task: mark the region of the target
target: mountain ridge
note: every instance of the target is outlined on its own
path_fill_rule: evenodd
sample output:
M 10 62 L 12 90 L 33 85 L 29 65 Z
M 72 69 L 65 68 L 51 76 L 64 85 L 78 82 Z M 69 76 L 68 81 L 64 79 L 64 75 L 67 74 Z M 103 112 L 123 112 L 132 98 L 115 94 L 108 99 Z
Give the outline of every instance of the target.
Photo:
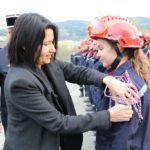
M 68 39 L 72 40 L 79 41 L 87 37 L 88 36 L 87 29 L 87 28 L 90 23 L 90 21 L 78 20 L 66 20 L 68 21 L 56 22 L 55 22 L 59 29 L 59 40 L 66 40 L 64 39 L 68 40 Z M 129 21 L 130 20 L 137 26 L 139 30 L 144 32 L 145 31 L 150 32 L 150 18 L 148 17 L 129 17 Z
M 88 36 L 87 29 L 87 28 L 90 23 L 90 21 L 80 20 L 68 20 L 64 21 L 58 22 L 53 22 L 58 26 L 59 32 L 59 40 L 67 40 L 80 41 Z M 137 24 L 138 29 L 141 31 L 146 31 L 150 32 L 150 18 L 148 17 L 129 17 L 128 16 L 129 20 L 133 21 L 136 26 Z M 0 36 L 5 36 L 6 34 L 6 29 L 0 29 Z

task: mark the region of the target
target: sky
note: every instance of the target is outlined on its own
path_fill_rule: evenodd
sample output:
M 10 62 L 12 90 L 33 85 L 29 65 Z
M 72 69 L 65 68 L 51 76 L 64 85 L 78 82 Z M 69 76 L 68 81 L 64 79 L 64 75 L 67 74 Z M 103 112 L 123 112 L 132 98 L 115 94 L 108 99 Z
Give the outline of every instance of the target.
M 15 14 L 20 14 L 28 12 L 35 12 L 45 16 L 45 17 L 49 18 L 52 22 L 71 20 L 85 20 L 90 21 L 94 20 L 95 17 L 100 17 L 106 15 L 115 15 L 127 17 L 136 17 L 134 16 L 150 17 L 150 11 L 149 0 L 23 0 L 3 0 L 3 3 L 1 0 L 0 17 L 0 28 L 6 28 L 6 21 L 5 17 L 6 15 Z

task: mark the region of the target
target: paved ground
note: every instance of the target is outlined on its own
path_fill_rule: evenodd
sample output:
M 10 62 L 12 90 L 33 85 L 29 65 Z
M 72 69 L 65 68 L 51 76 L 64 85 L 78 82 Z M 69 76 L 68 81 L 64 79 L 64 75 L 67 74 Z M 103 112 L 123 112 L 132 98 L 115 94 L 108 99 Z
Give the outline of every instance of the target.
M 85 110 L 87 106 L 86 107 L 86 103 L 84 103 L 84 100 L 88 98 L 86 97 L 79 97 L 80 93 L 79 90 L 79 86 L 75 84 L 73 84 L 67 83 L 68 86 L 72 96 L 75 106 L 76 109 L 78 114 L 85 114 L 86 112 Z M 83 143 L 82 150 L 94 150 L 95 148 L 94 149 L 94 144 L 95 138 L 94 133 L 93 131 L 89 131 L 89 132 L 84 133 L 84 138 Z M 0 133 L 0 150 L 2 150 L 3 145 L 4 141 L 4 133 L 2 133 L 4 132 Z

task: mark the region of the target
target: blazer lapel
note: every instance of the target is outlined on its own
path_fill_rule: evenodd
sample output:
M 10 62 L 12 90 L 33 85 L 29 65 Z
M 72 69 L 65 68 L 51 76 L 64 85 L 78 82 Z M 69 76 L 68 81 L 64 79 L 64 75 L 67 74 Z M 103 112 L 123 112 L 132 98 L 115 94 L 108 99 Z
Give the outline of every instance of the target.
M 75 111 L 72 100 L 67 87 L 65 81 L 64 75 L 61 69 L 57 63 L 58 62 L 53 62 L 51 63 L 47 65 L 46 64 L 46 69 L 48 73 L 46 73 L 50 76 L 48 77 L 50 78 L 56 93 L 57 94 L 59 98 L 59 102 L 61 105 L 63 109 L 65 114 L 75 114 Z
M 59 104 L 57 96 L 54 92 L 52 88 L 49 83 L 48 83 L 44 80 L 45 79 L 40 76 L 40 75 L 29 68 L 27 69 L 37 78 L 44 88 L 45 90 L 45 95 L 52 105 L 52 102 L 50 101 L 53 101 L 53 105 L 55 105 L 56 109 L 60 111 L 61 112 L 63 112 L 63 110 L 60 104 Z

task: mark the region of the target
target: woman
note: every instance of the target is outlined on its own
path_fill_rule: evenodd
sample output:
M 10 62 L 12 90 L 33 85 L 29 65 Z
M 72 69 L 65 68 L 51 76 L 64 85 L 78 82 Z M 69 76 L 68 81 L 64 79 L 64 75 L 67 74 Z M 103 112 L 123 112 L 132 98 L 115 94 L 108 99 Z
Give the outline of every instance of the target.
M 139 150 L 148 150 L 150 146 L 149 144 L 150 142 L 149 128 L 150 124 L 150 89 L 149 91 L 150 85 L 150 65 L 146 57 L 143 52 L 140 48 L 141 47 L 137 29 L 128 19 L 120 17 L 110 16 L 105 16 L 107 17 L 100 18 L 97 22 L 90 30 L 90 37 L 96 40 L 98 49 L 97 56 L 100 60 L 102 62 L 103 66 L 107 68 L 111 68 L 111 72 L 109 73 L 123 81 L 128 83 L 132 83 L 136 86 L 137 90 L 136 91 L 140 97 L 140 98 L 129 99 L 129 103 L 132 105 L 134 112 L 132 119 L 128 122 L 112 123 L 111 128 L 105 131 L 99 130 L 97 132 L 96 146 L 96 150 L 132 150 L 130 149 Z M 123 100 L 119 97 L 115 97 L 108 93 L 105 88 L 105 95 L 101 101 L 101 105 L 99 109 L 104 110 L 112 107 L 117 103 L 125 104 Z
M 5 83 L 5 93 L 8 110 L 8 128 L 4 146 L 4 150 L 58 150 L 60 145 L 62 150 L 80 150 L 82 143 L 82 134 L 79 133 L 98 128 L 105 129 L 109 128 L 111 124 L 110 122 L 123 121 L 131 120 L 132 112 L 131 106 L 126 106 L 118 105 L 108 110 L 91 114 L 76 116 L 76 114 L 70 94 L 65 83 L 65 80 L 73 83 L 83 84 L 94 84 L 101 87 L 102 82 L 107 83 L 112 78 L 95 71 L 92 71 L 82 67 L 76 67 L 71 64 L 61 62 L 55 59 L 55 55 L 57 47 L 57 37 L 58 39 L 57 27 L 46 18 L 36 13 L 26 13 L 28 14 L 23 14 L 16 20 L 12 37 L 10 42 L 8 54 L 9 56 L 11 66 L 7 75 Z M 109 87 L 115 94 L 119 94 L 125 97 L 130 95 L 129 90 L 125 84 L 114 79 L 109 83 Z M 120 93 L 117 92 L 119 88 L 122 89 Z

